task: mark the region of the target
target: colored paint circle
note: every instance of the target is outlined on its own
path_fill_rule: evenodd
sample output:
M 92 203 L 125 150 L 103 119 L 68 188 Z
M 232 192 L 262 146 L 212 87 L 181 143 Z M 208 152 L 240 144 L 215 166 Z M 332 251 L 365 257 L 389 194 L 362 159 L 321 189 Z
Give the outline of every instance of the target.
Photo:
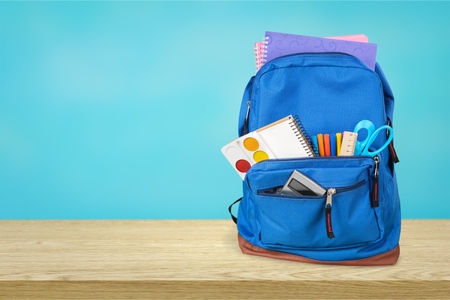
M 243 143 L 244 147 L 249 151 L 256 151 L 259 147 L 259 143 L 255 138 L 249 137 L 243 141 Z
M 261 150 L 257 151 L 253 154 L 254 161 L 258 162 L 269 159 L 269 157 L 267 153 Z
M 246 160 L 241 159 L 236 162 L 235 166 L 238 171 L 243 173 L 247 172 L 250 168 L 251 167 L 250 163 Z

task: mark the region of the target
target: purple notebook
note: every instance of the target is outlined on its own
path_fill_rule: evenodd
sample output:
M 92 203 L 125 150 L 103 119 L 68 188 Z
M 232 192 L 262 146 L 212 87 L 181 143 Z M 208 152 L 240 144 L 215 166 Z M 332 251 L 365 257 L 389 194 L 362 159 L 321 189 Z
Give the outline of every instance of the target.
M 335 39 L 315 37 L 300 35 L 279 33 L 275 32 L 266 32 L 265 38 L 266 50 L 266 56 L 264 62 L 267 62 L 275 58 L 285 55 L 297 53 L 314 52 L 343 52 L 355 56 L 365 63 L 368 67 L 374 70 L 376 61 L 376 55 L 377 45 L 373 43 L 369 43 L 349 41 Z

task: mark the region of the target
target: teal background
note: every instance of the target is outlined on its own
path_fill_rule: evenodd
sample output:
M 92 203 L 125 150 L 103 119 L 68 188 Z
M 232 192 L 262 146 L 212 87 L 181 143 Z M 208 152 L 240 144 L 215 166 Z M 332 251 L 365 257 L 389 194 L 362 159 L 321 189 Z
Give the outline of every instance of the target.
M 403 218 L 450 218 L 450 201 L 446 193 L 450 163 L 449 155 L 450 101 L 450 3 L 445 2 L 44 2 L 0 2 L 0 219 L 228 219 L 227 206 L 241 195 L 241 180 L 219 151 L 221 147 L 237 136 L 237 118 L 243 89 L 255 70 L 253 42 L 263 39 L 265 30 L 316 36 L 326 36 L 365 33 L 378 47 L 377 57 L 392 87 L 396 100 L 394 123 L 396 148 L 401 161 L 397 166 Z

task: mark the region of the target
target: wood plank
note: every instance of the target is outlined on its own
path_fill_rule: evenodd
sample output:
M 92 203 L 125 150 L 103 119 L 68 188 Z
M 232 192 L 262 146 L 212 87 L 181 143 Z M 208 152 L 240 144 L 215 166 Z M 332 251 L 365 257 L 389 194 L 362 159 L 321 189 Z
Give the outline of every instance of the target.
M 13 299 L 62 299 L 159 298 L 190 299 L 194 298 L 301 299 L 339 298 L 352 299 L 364 298 L 371 299 L 387 298 L 394 299 L 447 299 L 450 294 L 450 220 L 403 220 L 400 260 L 396 265 L 379 267 L 357 267 L 314 265 L 243 255 L 238 247 L 235 225 L 231 221 L 215 220 L 192 221 L 184 220 L 152 221 L 0 221 L 0 298 Z

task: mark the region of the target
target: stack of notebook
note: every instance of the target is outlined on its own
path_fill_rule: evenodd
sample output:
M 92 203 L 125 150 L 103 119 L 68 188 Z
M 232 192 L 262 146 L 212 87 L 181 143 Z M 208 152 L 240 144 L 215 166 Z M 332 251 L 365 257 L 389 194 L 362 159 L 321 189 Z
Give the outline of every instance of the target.
M 300 53 L 336 52 L 346 53 L 354 56 L 358 58 L 367 65 L 371 69 L 375 69 L 377 44 L 368 42 L 368 37 L 363 34 L 329 37 L 324 38 L 301 35 L 272 32 L 266 31 L 264 41 L 254 43 L 255 50 L 256 66 L 257 71 L 267 62 L 275 58 L 289 54 Z

